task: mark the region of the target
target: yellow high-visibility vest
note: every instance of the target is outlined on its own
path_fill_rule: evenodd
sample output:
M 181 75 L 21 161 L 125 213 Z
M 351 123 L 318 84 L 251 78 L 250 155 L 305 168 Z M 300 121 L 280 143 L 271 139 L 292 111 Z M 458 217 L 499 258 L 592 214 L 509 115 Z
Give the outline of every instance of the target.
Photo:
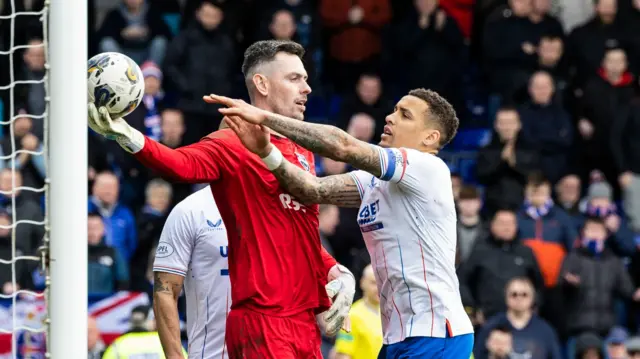
M 156 332 L 132 332 L 119 337 L 108 347 L 103 356 L 102 359 L 166 359 L 163 350 L 158 333 Z M 187 359 L 187 353 L 183 350 L 184 355 Z

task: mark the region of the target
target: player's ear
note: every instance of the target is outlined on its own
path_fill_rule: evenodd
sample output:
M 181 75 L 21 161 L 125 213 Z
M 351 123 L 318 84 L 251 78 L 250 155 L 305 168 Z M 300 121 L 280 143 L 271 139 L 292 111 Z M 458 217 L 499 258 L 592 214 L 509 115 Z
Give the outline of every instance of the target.
M 268 82 L 265 76 L 261 74 L 255 74 L 252 79 L 253 82 L 256 89 L 261 95 L 266 96 L 267 96 L 268 92 Z
M 440 138 L 441 136 L 440 131 L 432 129 L 431 130 L 427 130 L 425 131 L 425 135 L 423 138 L 422 144 L 426 147 L 432 147 L 440 142 Z

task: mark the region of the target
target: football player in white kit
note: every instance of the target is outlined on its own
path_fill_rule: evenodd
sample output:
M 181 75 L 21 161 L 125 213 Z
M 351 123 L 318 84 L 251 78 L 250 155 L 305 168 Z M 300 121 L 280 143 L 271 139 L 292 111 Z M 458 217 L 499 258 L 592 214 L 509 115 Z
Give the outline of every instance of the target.
M 183 358 L 177 302 L 183 286 L 186 298 L 188 345 L 188 358 L 227 358 L 224 340 L 226 317 L 231 304 L 230 282 L 228 275 L 228 248 L 227 233 L 215 202 L 210 187 L 205 187 L 189 196 L 174 207 L 168 217 L 163 229 L 156 252 L 153 266 L 154 276 L 154 297 L 153 304 L 156 322 L 167 359 Z M 163 273 L 174 274 L 184 281 L 166 281 L 161 277 Z M 159 286 L 167 286 L 160 290 Z
M 167 218 L 157 247 L 153 265 L 154 277 L 154 294 L 153 307 L 159 334 L 167 359 L 183 358 L 177 302 L 178 298 L 184 286 L 187 311 L 188 357 L 201 359 L 214 358 L 228 359 L 225 343 L 225 328 L 226 320 L 231 304 L 231 295 L 228 271 L 228 247 L 227 232 L 217 207 L 210 187 L 205 187 L 189 196 L 174 207 Z M 342 287 L 338 278 L 342 273 L 337 264 L 329 270 L 327 290 L 330 296 L 335 298 L 334 305 L 337 309 L 350 293 L 350 289 Z M 323 330 L 325 322 L 321 313 L 318 317 L 318 322 Z M 348 320 L 344 328 L 351 328 Z
M 466 359 L 471 356 L 473 345 L 473 327 L 462 305 L 455 265 L 457 219 L 449 170 L 446 164 L 435 154 L 455 136 L 459 122 L 453 107 L 435 92 L 423 89 L 411 91 L 398 102 L 393 113 L 387 116 L 383 135 L 378 146 L 359 141 L 336 127 L 309 123 L 288 118 L 258 109 L 242 101 L 211 95 L 208 101 L 228 106 L 220 110 L 229 126 L 239 135 L 246 147 L 260 156 L 282 185 L 301 202 L 308 203 L 327 203 L 347 207 L 360 207 L 358 221 L 372 261 L 381 298 L 381 313 L 384 343 L 378 358 L 421 358 Z M 361 170 L 345 174 L 317 178 L 286 161 L 276 148 L 269 143 L 268 134 L 263 125 L 314 152 L 337 161 L 346 162 Z

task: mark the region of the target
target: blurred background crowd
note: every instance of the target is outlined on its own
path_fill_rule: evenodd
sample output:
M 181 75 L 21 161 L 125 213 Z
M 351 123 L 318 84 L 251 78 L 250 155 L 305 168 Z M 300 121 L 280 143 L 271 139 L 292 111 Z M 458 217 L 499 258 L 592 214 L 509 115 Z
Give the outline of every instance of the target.
M 377 142 L 388 114 L 399 97 L 412 88 L 423 87 L 438 91 L 454 104 L 462 124 L 458 136 L 440 155 L 450 165 L 458 210 L 458 273 L 463 301 L 477 329 L 475 358 L 640 358 L 640 243 L 640 4 L 640 0 L 122 0 L 89 0 L 89 56 L 106 51 L 122 52 L 141 64 L 147 91 L 140 106 L 126 120 L 143 133 L 172 148 L 191 144 L 218 127 L 221 119 L 215 107 L 202 102 L 201 95 L 210 93 L 247 98 L 240 67 L 244 48 L 261 39 L 291 39 L 302 44 L 313 90 L 307 105 L 306 121 L 337 125 L 362 141 Z M 91 294 L 108 295 L 120 290 L 151 292 L 151 258 L 168 211 L 198 187 L 164 182 L 112 143 L 89 131 L 89 289 Z M 10 155 L 13 148 L 40 151 L 44 134 L 41 116 L 45 109 L 43 77 L 45 60 L 39 17 L 26 15 L 15 18 L 15 32 L 6 18 L 0 20 L 0 50 L 8 51 L 12 45 L 33 45 L 0 57 L 0 113 L 4 121 L 14 117 L 13 128 L 5 126 L 0 144 L 1 155 Z M 357 210 L 322 206 L 319 230 L 325 247 L 354 273 L 361 274 L 370 261 L 355 220 Z M 42 156 L 25 153 L 15 156 L 15 173 L 10 160 L 0 162 L 0 190 L 11 192 L 12 184 L 41 188 L 46 172 Z M 17 219 L 43 220 L 41 193 L 23 190 L 0 196 L 0 224 L 10 225 L 13 195 Z M 18 253 L 34 254 L 42 241 L 43 227 L 21 223 L 17 228 Z M 37 270 L 27 264 L 16 266 L 19 288 L 42 288 L 45 282 Z M 15 0 L 15 10 L 8 1 L 0 2 L 1 15 L 42 9 L 43 0 Z M 352 170 L 346 164 L 318 157 L 318 175 L 337 174 Z M 15 291 L 8 266 L 0 265 L 0 289 L 5 295 Z M 10 231 L 0 229 L 0 259 L 11 258 Z M 375 308 L 377 299 L 363 275 L 364 303 Z M 338 358 L 360 358 L 351 346 L 337 344 Z M 12 92 L 7 86 L 12 79 L 21 81 Z M 357 324 L 348 340 L 359 340 Z

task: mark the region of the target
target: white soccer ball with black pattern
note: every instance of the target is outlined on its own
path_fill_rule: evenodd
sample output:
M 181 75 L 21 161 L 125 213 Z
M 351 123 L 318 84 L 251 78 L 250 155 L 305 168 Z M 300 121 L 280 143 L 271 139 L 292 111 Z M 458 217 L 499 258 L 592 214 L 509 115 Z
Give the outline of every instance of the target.
M 132 59 L 127 56 L 120 53 L 112 52 L 105 52 L 92 57 L 88 62 L 88 93 L 89 101 L 94 103 L 97 108 L 104 106 L 107 108 L 112 118 L 121 118 L 131 113 L 141 102 L 144 92 L 145 85 L 141 69 Z

